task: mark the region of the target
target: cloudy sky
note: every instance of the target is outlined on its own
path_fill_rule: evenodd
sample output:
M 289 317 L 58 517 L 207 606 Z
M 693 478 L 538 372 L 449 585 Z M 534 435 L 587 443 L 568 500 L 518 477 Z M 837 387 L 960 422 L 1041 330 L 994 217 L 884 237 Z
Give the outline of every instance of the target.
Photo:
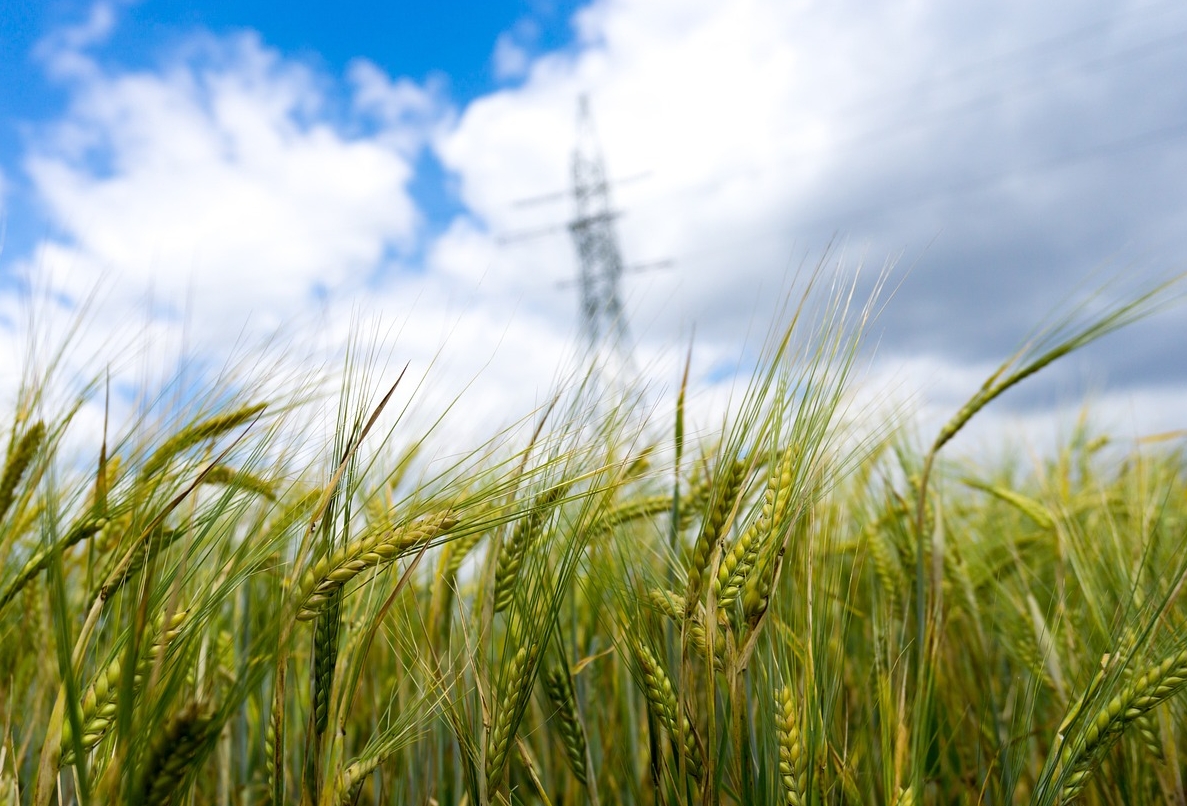
M 217 365 L 241 343 L 276 331 L 333 345 L 359 320 L 378 316 L 395 360 L 433 371 L 433 388 L 448 397 L 469 383 L 475 414 L 507 420 L 545 399 L 577 336 L 576 258 L 563 224 L 574 214 L 566 196 L 579 95 L 588 95 L 610 175 L 621 247 L 628 265 L 670 260 L 670 268 L 627 275 L 622 290 L 638 361 L 668 387 L 695 328 L 694 384 L 721 387 L 746 362 L 798 268 L 824 261 L 862 272 L 864 290 L 892 263 L 887 298 L 870 330 L 867 388 L 909 402 L 926 422 L 952 411 L 1035 327 L 1107 281 L 1125 290 L 1187 270 L 1187 5 L 1155 0 L 824 2 L 817 0 L 633 0 L 312 4 L 167 0 L 130 2 L 9 3 L 0 19 L 0 331 L 6 343 L 0 374 L 8 398 L 19 365 L 30 293 L 43 300 L 41 319 L 66 318 L 92 296 L 88 344 L 121 343 L 129 334 Z M 1104 428 L 1142 435 L 1187 427 L 1187 309 L 1178 307 L 1103 342 L 1003 401 L 987 424 L 1063 422 L 1087 392 Z

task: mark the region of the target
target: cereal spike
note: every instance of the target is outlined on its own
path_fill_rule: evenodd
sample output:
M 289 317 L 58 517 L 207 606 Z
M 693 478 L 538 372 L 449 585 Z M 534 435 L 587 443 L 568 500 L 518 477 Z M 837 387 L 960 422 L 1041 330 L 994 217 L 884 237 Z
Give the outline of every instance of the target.
M 107 518 L 90 518 L 78 524 L 59 540 L 57 546 L 40 550 L 31 556 L 11 583 L 0 594 L 0 611 L 20 592 L 24 586 L 48 566 L 54 551 L 63 552 L 77 543 L 89 538 L 101 531 L 108 523 Z
M 713 586 L 720 610 L 729 610 L 737 600 L 742 587 L 752 571 L 764 545 L 763 540 L 782 524 L 789 509 L 789 498 L 792 481 L 792 465 L 797 452 L 790 448 L 784 454 L 775 471 L 769 478 L 760 515 L 739 537 L 735 544 L 722 560 Z
M 481 531 L 474 531 L 469 533 L 462 535 L 446 544 L 445 551 L 449 553 L 444 568 L 444 576 L 453 577 L 460 569 L 468 555 L 481 540 L 485 533 Z
M 1095 715 L 1078 741 L 1065 746 L 1060 759 L 1060 767 L 1067 772 L 1062 785 L 1062 800 L 1067 803 L 1080 794 L 1101 756 L 1121 735 L 1129 724 L 1179 692 L 1187 683 L 1187 648 L 1169 656 L 1140 674 Z
M 779 776 L 786 806 L 804 806 L 807 802 L 807 757 L 797 715 L 795 711 L 793 693 L 790 686 L 783 686 L 776 694 L 776 722 L 778 731 L 779 751 Z
M 321 610 L 315 620 L 314 637 L 314 671 L 313 682 L 315 731 L 319 735 L 325 732 L 328 720 L 329 704 L 339 647 L 339 634 L 341 622 L 340 609 L 342 592 L 340 588 L 330 599 L 329 604 Z
M 364 536 L 317 562 L 304 576 L 298 591 L 298 620 L 305 621 L 312 620 L 324 609 L 329 606 L 336 593 L 348 582 L 367 569 L 386 565 L 413 549 L 417 548 L 455 527 L 460 521 L 450 513 L 444 512 L 393 529 L 380 531 Z
M 206 703 L 192 702 L 172 717 L 155 740 L 142 778 L 141 795 L 135 802 L 153 806 L 169 806 L 180 802 L 184 794 L 184 784 L 189 777 L 192 781 L 193 767 L 203 747 L 217 730 L 213 707 Z
M 267 403 L 259 403 L 230 412 L 212 417 L 183 429 L 167 440 L 158 448 L 144 464 L 140 472 L 140 479 L 146 480 L 162 471 L 173 457 L 191 447 L 207 439 L 214 438 L 251 420 L 266 408 Z
M 672 510 L 672 495 L 654 495 L 634 498 L 614 505 L 606 514 L 604 524 L 605 528 L 612 528 L 643 519 L 666 513 Z
M 544 690 L 555 711 L 555 717 L 558 721 L 566 759 L 577 780 L 584 785 L 588 782 L 586 735 L 576 707 L 576 700 L 568 673 L 562 666 L 551 667 L 542 677 Z
M 244 470 L 235 468 L 225 465 L 217 465 L 208 469 L 203 479 L 203 483 L 231 487 L 254 493 L 269 500 L 275 500 L 274 484 Z
M 117 698 L 122 672 L 122 657 L 118 654 L 94 679 L 84 695 L 81 706 L 81 723 L 83 731 L 81 743 L 84 750 L 88 750 L 98 744 L 110 727 L 117 713 Z M 180 609 L 174 613 L 167 625 L 163 616 L 155 623 L 153 640 L 137 664 L 133 678 L 133 694 L 138 694 L 145 676 L 167 648 L 169 643 L 179 634 L 189 612 Z M 71 723 L 65 720 L 62 728 L 60 765 L 64 767 L 74 761 L 74 746 Z
M 529 547 L 539 531 L 548 512 L 558 499 L 564 495 L 568 485 L 559 485 L 548 490 L 534 500 L 529 511 L 518 520 L 510 536 L 501 549 L 498 555 L 495 578 L 494 612 L 505 610 L 511 603 L 521 567 Z
M 488 792 L 492 793 L 498 790 L 502 780 L 510 746 L 515 734 L 524 701 L 529 690 L 528 677 L 535 659 L 535 648 L 531 646 L 520 646 L 507 668 L 500 693 L 494 707 L 494 718 L 487 736 L 486 757 L 486 770 Z
M 688 609 L 687 614 L 691 616 L 691 611 L 702 592 L 705 572 L 713 552 L 723 537 L 726 520 L 733 508 L 745 476 L 745 466 L 740 461 L 733 461 L 729 465 L 723 475 L 720 494 L 712 500 L 712 505 L 704 520 L 700 533 L 693 547 L 690 561 L 685 599 Z
M 3 472 L 0 476 L 0 520 L 1 522 L 15 499 L 16 490 L 33 458 L 46 436 L 46 427 L 44 422 L 39 420 L 25 432 L 9 453 Z
M 704 772 L 692 725 L 686 716 L 677 722 L 679 711 L 676 695 L 669 677 L 653 653 L 645 646 L 637 644 L 634 648 L 644 682 L 644 692 L 653 713 L 662 724 L 674 741 L 682 734 L 684 739 L 683 750 L 689 774 L 699 780 Z
M 352 763 L 343 770 L 336 790 L 337 798 L 336 802 L 341 806 L 357 803 L 366 779 L 379 765 L 382 756 L 376 756 L 369 759 L 361 759 Z
M 655 587 L 648 592 L 648 599 L 652 606 L 660 613 L 676 622 L 683 620 L 685 612 L 685 599 L 674 592 Z

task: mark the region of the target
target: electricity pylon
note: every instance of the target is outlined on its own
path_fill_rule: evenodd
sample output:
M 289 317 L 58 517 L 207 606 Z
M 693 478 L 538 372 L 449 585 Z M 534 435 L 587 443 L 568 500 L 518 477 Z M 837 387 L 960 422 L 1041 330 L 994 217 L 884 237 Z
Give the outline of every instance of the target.
M 624 267 L 614 226 L 617 213 L 612 210 L 605 166 L 589 109 L 588 98 L 583 95 L 579 100 L 577 143 L 572 156 L 572 197 L 574 201 L 574 218 L 568 225 L 579 260 L 580 316 L 580 333 L 586 349 L 592 354 L 607 352 L 624 365 L 630 362 L 631 346 L 629 333 L 619 294 L 619 286 Z
M 561 282 L 560 287 L 576 285 L 580 288 L 579 329 L 582 346 L 591 357 L 600 358 L 603 364 L 626 370 L 633 366 L 633 348 L 619 292 L 620 280 L 624 273 L 670 267 L 673 261 L 667 260 L 625 267 L 613 223 L 620 213 L 611 208 L 610 185 L 587 99 L 584 95 L 579 98 L 577 137 L 571 164 L 572 190 L 519 200 L 515 205 L 521 207 L 552 202 L 571 197 L 574 205 L 574 217 L 566 224 L 577 252 L 579 267 L 576 282 Z M 558 232 L 562 228 L 554 225 L 531 231 L 511 234 L 498 239 L 504 244 Z M 618 184 L 643 178 L 646 174 L 619 180 Z

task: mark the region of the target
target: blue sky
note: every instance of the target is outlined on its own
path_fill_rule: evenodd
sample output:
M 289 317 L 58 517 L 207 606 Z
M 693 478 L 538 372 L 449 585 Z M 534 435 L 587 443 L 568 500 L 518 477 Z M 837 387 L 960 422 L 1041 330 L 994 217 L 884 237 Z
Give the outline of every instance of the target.
M 296 58 L 307 59 L 330 72 L 339 73 L 354 59 L 364 55 L 390 72 L 423 80 L 436 73 L 448 80 L 452 96 L 462 104 L 499 86 L 490 57 L 499 34 L 529 22 L 531 30 L 530 45 L 537 50 L 562 49 L 573 40 L 569 19 L 577 3 L 546 0 L 535 2 L 340 3 L 332 7 L 315 3 L 237 2 L 188 2 L 184 0 L 151 0 L 119 6 L 120 23 L 104 47 L 113 63 L 131 67 L 151 66 L 162 53 L 179 45 L 200 28 L 219 35 L 246 29 L 260 31 L 271 45 Z M 43 71 L 31 56 L 38 42 L 59 29 L 77 24 L 88 15 L 93 4 L 75 0 L 15 1 L 5 4 L 5 14 L 0 19 L 0 36 L 10 57 L 0 65 L 0 97 L 9 115 L 34 118 L 52 114 L 61 98 L 44 80 Z
M 173 51 L 184 47 L 198 30 L 223 37 L 244 31 L 258 31 L 268 45 L 331 76 L 340 76 L 352 61 L 364 56 L 391 74 L 440 83 L 451 100 L 461 105 L 508 84 L 508 77 L 498 75 L 491 53 L 500 35 L 507 31 L 525 51 L 560 51 L 572 43 L 571 13 L 578 4 L 569 0 L 539 0 L 535 2 L 339 3 L 332 7 L 316 3 L 282 4 L 260 0 L 253 2 L 198 3 L 181 0 L 151 0 L 116 5 L 119 22 L 100 47 L 104 64 L 114 69 L 152 68 Z M 49 79 L 37 47 L 44 39 L 87 18 L 94 3 L 71 0 L 48 2 L 14 2 L 0 16 L 0 42 L 6 55 L 0 62 L 0 163 L 10 183 L 20 184 L 22 146 L 31 123 L 50 121 L 61 114 L 68 97 L 59 83 Z M 426 152 L 414 188 L 420 204 L 438 219 L 457 210 L 444 185 L 439 164 Z M 9 249 L 30 247 L 38 234 L 38 218 L 28 205 L 12 204 L 7 206 Z
M 706 390 L 718 387 L 770 317 L 796 268 L 823 260 L 848 272 L 864 264 L 863 291 L 889 262 L 892 289 L 871 334 L 870 388 L 889 386 L 933 419 L 960 402 L 1040 322 L 1109 278 L 1138 287 L 1187 269 L 1187 7 L 1166 0 L 945 3 L 625 0 L 340 5 L 147 1 L 8 3 L 0 22 L 0 203 L 7 236 L 0 257 L 0 321 L 18 357 L 22 287 L 49 295 L 65 320 L 98 288 L 89 318 L 97 343 L 118 344 L 128 333 L 217 361 L 248 334 L 312 323 L 332 344 L 363 314 L 387 321 L 401 355 L 439 374 L 442 391 L 477 382 L 483 409 L 496 418 L 540 400 L 569 354 L 576 331 L 573 248 L 563 234 L 507 244 L 506 234 L 563 224 L 572 213 L 566 200 L 524 208 L 516 200 L 566 188 L 578 95 L 588 94 L 612 177 L 644 176 L 614 188 L 619 238 L 629 264 L 671 258 L 673 269 L 630 276 L 622 289 L 639 361 L 660 378 L 675 377 L 681 343 L 697 333 L 697 377 Z M 1078 357 L 1005 402 L 1001 411 L 1037 423 L 1075 405 L 1089 389 L 1104 423 L 1140 432 L 1180 428 L 1187 375 L 1181 310 L 1162 315 Z M 0 375 L 15 377 L 14 357 Z

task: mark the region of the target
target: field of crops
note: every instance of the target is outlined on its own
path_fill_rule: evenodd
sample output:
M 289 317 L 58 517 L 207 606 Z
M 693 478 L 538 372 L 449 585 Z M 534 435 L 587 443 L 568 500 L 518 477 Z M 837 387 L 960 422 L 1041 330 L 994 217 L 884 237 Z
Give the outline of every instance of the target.
M 51 378 L 30 371 L 16 401 L 0 487 L 0 803 L 730 804 L 1185 803 L 1187 636 L 1181 592 L 1187 569 L 1187 485 L 1181 439 L 1119 446 L 1082 429 L 1046 458 L 981 466 L 944 459 L 947 442 L 1000 394 L 1069 352 L 1147 313 L 1163 292 L 1057 323 L 1018 353 L 922 448 L 896 423 L 854 426 L 849 385 L 863 314 L 811 296 L 781 324 L 723 422 L 698 422 L 679 387 L 659 410 L 592 373 L 565 385 L 551 404 L 463 452 L 439 428 L 410 434 L 398 379 L 353 353 L 328 398 L 311 384 L 259 399 L 250 381 L 214 385 L 97 436 L 84 466 L 65 451 L 79 406 L 49 410 Z M 333 428 L 315 427 L 317 411 L 329 411 Z

